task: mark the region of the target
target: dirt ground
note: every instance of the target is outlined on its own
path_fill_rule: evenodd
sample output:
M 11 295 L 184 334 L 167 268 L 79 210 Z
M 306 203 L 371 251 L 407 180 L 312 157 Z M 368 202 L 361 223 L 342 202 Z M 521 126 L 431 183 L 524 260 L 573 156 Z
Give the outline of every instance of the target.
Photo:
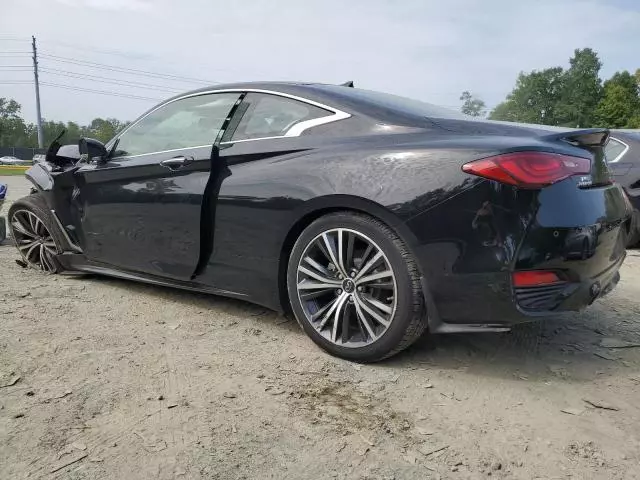
M 0 248 L 0 478 L 131 479 L 474 479 L 487 477 L 509 479 L 640 479 L 640 252 L 629 252 L 619 288 L 585 312 L 517 328 L 509 334 L 454 335 L 424 338 L 406 352 L 378 365 L 357 365 L 328 356 L 307 339 L 296 323 L 259 307 L 237 301 L 99 277 L 48 276 L 18 267 L 14 247 L 6 241 Z M 23 178 L 2 176 L 13 199 L 28 191 Z

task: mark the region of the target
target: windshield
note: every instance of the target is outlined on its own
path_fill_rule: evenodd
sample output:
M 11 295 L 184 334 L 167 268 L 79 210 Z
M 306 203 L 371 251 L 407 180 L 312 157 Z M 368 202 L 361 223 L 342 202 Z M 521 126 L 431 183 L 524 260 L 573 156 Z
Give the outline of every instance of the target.
M 318 88 L 344 97 L 356 99 L 361 102 L 369 103 L 371 106 L 393 110 L 407 114 L 432 118 L 439 118 L 465 120 L 473 118 L 456 111 L 428 103 L 413 99 L 396 95 L 363 89 L 331 85 L 319 85 Z

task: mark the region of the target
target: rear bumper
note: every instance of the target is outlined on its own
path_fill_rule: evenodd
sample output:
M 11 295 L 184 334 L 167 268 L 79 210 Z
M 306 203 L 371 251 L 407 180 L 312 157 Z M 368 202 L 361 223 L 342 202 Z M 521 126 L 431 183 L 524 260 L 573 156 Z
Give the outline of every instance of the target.
M 547 316 L 555 313 L 569 311 L 580 311 L 592 304 L 596 300 L 605 296 L 616 287 L 620 279 L 619 271 L 627 254 L 623 254 L 618 260 L 607 269 L 594 277 L 584 279 L 580 282 L 566 282 L 547 286 L 514 288 L 513 295 L 515 305 L 519 312 L 526 317 Z
M 429 320 L 432 331 L 474 331 L 482 329 L 495 330 L 518 323 L 529 322 L 539 317 L 556 315 L 562 312 L 582 310 L 614 288 L 619 280 L 619 270 L 624 260 L 630 210 L 618 185 L 579 191 L 571 179 L 544 190 L 544 196 L 528 191 L 514 191 L 504 187 L 490 188 L 485 183 L 456 196 L 444 214 L 437 208 L 418 216 L 408 223 L 420 241 L 414 251 L 424 278 Z M 515 290 L 512 284 L 512 272 L 522 270 L 550 270 L 560 272 L 564 284 Z M 474 210 L 467 205 L 481 205 L 481 210 Z M 487 201 L 493 206 L 487 216 Z M 488 218 L 481 224 L 481 214 Z

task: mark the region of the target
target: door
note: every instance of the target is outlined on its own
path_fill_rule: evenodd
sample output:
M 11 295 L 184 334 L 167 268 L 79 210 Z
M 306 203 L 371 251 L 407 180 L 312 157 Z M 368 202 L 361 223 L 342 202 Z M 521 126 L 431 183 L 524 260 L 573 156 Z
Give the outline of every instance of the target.
M 217 160 L 217 150 L 213 145 L 229 113 L 240 96 L 240 92 L 206 94 L 184 98 L 165 104 L 140 119 L 118 136 L 116 147 L 111 159 L 103 165 L 87 164 L 76 172 L 77 194 L 74 203 L 79 211 L 78 237 L 88 260 L 125 270 L 187 280 L 192 277 L 198 264 L 201 250 L 201 217 L 205 190 L 211 181 L 212 163 Z
M 273 175 L 269 172 L 271 161 L 289 155 L 302 154 L 327 142 L 327 137 L 320 134 L 315 127 L 346 118 L 348 114 L 323 106 L 278 94 L 259 92 L 248 92 L 224 132 L 220 146 L 220 163 L 228 167 L 228 176 L 221 185 L 215 208 L 214 247 L 208 266 L 197 279 L 202 283 L 217 286 L 234 291 L 245 291 L 248 280 L 242 272 L 246 271 L 246 262 L 253 257 L 257 263 L 266 260 L 261 252 L 274 251 L 281 247 L 268 243 L 279 236 L 273 230 L 286 222 L 289 215 L 288 209 L 274 208 L 273 203 L 279 199 L 287 201 L 283 190 L 291 190 L 273 181 Z M 272 265 L 255 266 L 262 272 L 272 271 Z M 266 278 L 259 276 L 251 280 L 260 282 Z M 263 175 L 270 180 L 265 181 Z

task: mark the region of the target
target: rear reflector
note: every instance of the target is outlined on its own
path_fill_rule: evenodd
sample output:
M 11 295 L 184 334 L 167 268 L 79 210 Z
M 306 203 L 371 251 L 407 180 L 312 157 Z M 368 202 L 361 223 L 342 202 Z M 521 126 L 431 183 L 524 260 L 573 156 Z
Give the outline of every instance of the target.
M 524 188 L 535 189 L 544 187 L 560 181 L 574 175 L 582 175 L 589 174 L 591 169 L 591 159 L 550 153 L 549 152 L 516 152 L 490 157 L 465 164 L 462 168 L 464 172 L 499 182 Z
M 562 281 L 556 273 L 552 271 L 521 271 L 513 273 L 513 285 L 516 287 L 527 287 L 547 285 L 558 283 Z

